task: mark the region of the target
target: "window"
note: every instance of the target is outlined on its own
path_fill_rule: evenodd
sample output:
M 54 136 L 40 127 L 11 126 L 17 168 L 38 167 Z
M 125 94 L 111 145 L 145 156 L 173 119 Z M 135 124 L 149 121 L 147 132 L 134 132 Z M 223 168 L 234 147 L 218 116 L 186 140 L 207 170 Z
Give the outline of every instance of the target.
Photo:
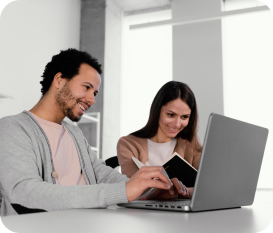
M 273 188 L 273 183 L 271 179 L 272 175 L 273 153 L 273 110 L 272 106 L 273 102 L 273 94 L 272 90 L 273 84 L 273 70 L 272 66 L 273 56 L 273 19 L 271 11 L 264 11 L 260 12 L 252 13 L 229 17 L 222 19 L 223 29 L 223 57 L 224 79 L 224 112 L 226 116 L 233 117 L 254 124 L 268 128 L 270 133 L 268 138 L 258 185 L 259 188 Z
M 256 0 L 223 0 L 223 11 L 237 10 L 242 9 L 255 7 L 262 6 L 266 5 L 261 2 Z
M 155 12 L 138 15 L 125 16 L 124 20 L 122 48 L 122 67 L 121 90 L 121 123 L 120 136 L 124 136 L 143 127 L 147 122 L 149 115 L 150 106 L 154 97 L 161 86 L 172 79 L 172 26 L 155 27 L 144 29 L 130 30 L 129 25 L 144 23 L 160 20 L 171 19 L 171 10 L 163 10 L 165 11 Z

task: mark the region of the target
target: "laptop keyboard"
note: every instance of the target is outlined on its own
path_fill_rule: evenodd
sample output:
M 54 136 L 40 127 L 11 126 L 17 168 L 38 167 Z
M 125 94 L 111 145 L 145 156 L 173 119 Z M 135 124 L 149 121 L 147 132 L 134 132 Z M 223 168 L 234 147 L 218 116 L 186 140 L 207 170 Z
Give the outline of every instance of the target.
M 190 211 L 191 200 L 185 199 L 181 200 L 165 201 L 139 201 L 128 203 L 124 203 L 118 204 L 118 206 L 132 208 L 158 209 L 165 210 L 182 211 Z
M 162 201 L 155 204 L 155 207 L 168 208 L 178 208 L 178 209 L 182 207 L 183 206 L 190 206 L 190 200 L 185 200 L 187 201 L 170 201 L 162 202 Z

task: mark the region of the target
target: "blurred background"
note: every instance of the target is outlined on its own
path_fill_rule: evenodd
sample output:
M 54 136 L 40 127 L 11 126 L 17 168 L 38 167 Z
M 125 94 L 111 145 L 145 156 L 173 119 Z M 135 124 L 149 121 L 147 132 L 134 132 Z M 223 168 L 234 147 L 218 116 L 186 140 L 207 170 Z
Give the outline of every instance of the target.
M 268 7 L 261 2 L 253 0 L 107 0 L 24 0 L 11 1 L 4 0 L 9 3 L 3 10 L 0 19 L 0 118 L 30 109 L 41 99 L 40 84 L 41 78 L 45 65 L 50 61 L 52 56 L 67 48 L 74 48 L 89 52 L 92 56 L 96 57 L 103 66 L 102 84 L 94 106 L 78 124 L 91 145 L 104 160 L 116 155 L 116 145 L 119 138 L 143 127 L 148 119 L 150 106 L 155 95 L 161 86 L 171 80 L 186 82 L 196 95 L 199 112 L 199 138 L 203 141 L 209 114 L 213 112 L 268 128 L 270 132 L 257 188 L 273 189 L 272 173 L 273 155 L 273 90 L 273 17 Z

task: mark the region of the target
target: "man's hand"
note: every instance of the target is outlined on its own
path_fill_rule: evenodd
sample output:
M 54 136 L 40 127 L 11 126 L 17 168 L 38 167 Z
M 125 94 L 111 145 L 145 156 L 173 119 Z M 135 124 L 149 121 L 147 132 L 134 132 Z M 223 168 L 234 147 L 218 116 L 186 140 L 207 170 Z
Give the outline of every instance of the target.
M 176 198 L 182 199 L 191 198 L 192 196 L 193 188 L 188 188 L 184 185 L 183 185 L 181 181 L 180 181 L 176 178 L 172 178 L 171 181 L 173 184 L 173 186 L 169 189 L 171 190 L 167 190 L 157 189 L 159 188 L 154 189 L 150 192 L 146 193 L 148 194 L 143 196 L 138 200 L 147 200 L 151 199 L 154 200 L 173 199 L 178 199 Z M 170 191 L 172 190 L 173 192 L 171 193 Z
M 157 199 L 167 199 L 182 198 L 180 199 L 188 198 L 192 198 L 193 188 L 188 188 L 184 185 L 177 178 L 169 179 L 167 174 L 162 167 L 152 167 L 144 166 L 136 173 L 132 176 L 130 180 L 126 183 L 126 187 L 127 197 L 129 202 L 135 200 L 144 193 L 150 188 L 156 188 L 149 192 L 148 191 L 147 195 L 142 196 L 139 200 Z
M 126 187 L 127 197 L 129 202 L 134 200 L 138 198 L 143 192 L 149 188 L 157 188 L 162 190 L 168 190 L 169 193 L 173 195 L 175 194 L 173 190 L 171 190 L 171 188 L 173 184 L 172 183 L 168 177 L 163 167 L 157 166 L 159 167 L 152 167 L 144 166 L 132 176 L 130 180 L 126 183 Z

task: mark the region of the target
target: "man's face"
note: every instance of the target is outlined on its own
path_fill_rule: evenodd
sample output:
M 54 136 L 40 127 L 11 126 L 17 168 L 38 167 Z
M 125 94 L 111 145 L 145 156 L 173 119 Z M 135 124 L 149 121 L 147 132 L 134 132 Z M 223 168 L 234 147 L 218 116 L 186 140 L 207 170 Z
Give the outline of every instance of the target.
M 79 69 L 79 74 L 73 77 L 70 81 L 68 80 L 62 88 L 56 95 L 56 101 L 64 115 L 71 120 L 76 122 L 79 121 L 84 112 L 94 104 L 95 104 L 95 97 L 98 93 L 99 88 L 100 86 L 101 80 L 100 76 L 96 70 L 90 66 L 86 64 L 82 64 Z

